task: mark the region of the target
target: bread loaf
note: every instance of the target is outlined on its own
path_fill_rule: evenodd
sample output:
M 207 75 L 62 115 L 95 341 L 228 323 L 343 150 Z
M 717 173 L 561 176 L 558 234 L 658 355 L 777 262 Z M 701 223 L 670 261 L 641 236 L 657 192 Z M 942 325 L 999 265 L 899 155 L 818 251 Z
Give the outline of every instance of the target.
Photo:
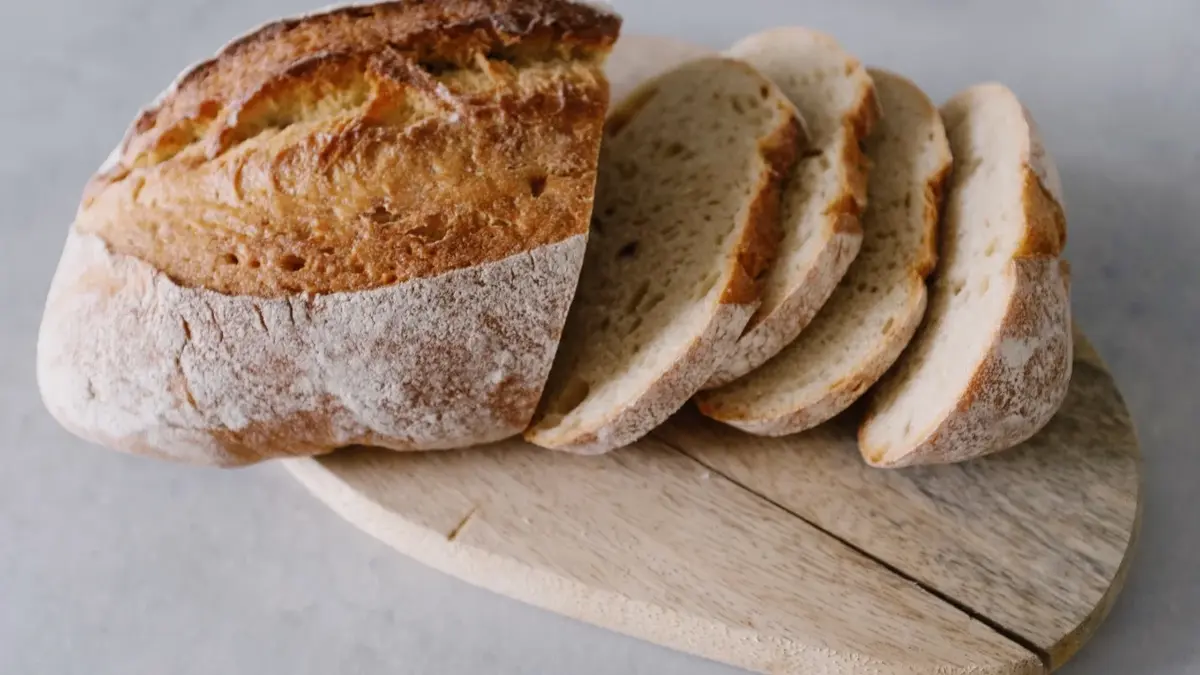
M 889 369 L 913 336 L 924 316 L 927 301 L 926 278 L 936 264 L 938 218 L 944 183 L 951 166 L 951 156 L 940 112 L 916 85 L 895 73 L 870 69 L 883 116 L 864 146 L 871 167 L 867 208 L 862 220 L 864 235 L 861 251 L 831 297 L 800 336 L 763 366 L 731 384 L 696 396 L 703 414 L 752 433 L 774 436 L 796 433 L 825 422 L 851 405 Z
M 802 114 L 808 129 L 808 139 L 797 166 L 785 185 L 782 203 L 782 239 L 779 254 L 764 282 L 763 301 L 729 359 L 712 376 L 704 388 L 713 388 L 728 383 L 757 368 L 795 339 L 827 300 L 861 248 L 862 230 L 858 219 L 865 207 L 869 165 L 859 148 L 880 115 L 871 78 L 861 63 L 828 35 L 799 26 L 767 30 L 744 39 L 729 49 L 732 56 L 746 60 L 779 85 Z
M 189 70 L 132 125 L 123 143 L 87 187 L 48 298 L 38 344 L 38 378 L 44 401 L 57 420 L 82 437 L 117 449 L 202 464 L 243 465 L 274 457 L 315 454 L 355 443 L 405 450 L 451 448 L 493 441 L 523 431 L 539 399 L 576 285 L 587 237 L 608 88 L 601 68 L 621 25 L 617 15 L 567 0 L 439 0 L 348 7 L 270 24 L 228 45 L 213 58 Z
M 872 466 L 891 467 L 961 461 L 1009 448 L 1031 437 L 1051 419 L 1066 395 L 1072 371 L 1072 337 L 1068 264 L 1061 256 L 1067 237 L 1060 179 L 1031 116 L 1012 91 L 999 84 L 983 84 L 962 91 L 941 107 L 954 160 L 942 224 L 941 257 L 931 292 L 926 320 L 913 342 L 874 392 L 858 439 L 864 457 Z
M 638 440 L 682 406 L 729 354 L 758 303 L 761 275 L 766 271 L 778 241 L 779 188 L 794 160 L 801 123 L 793 106 L 770 81 L 742 61 L 712 57 L 692 60 L 652 79 L 633 91 L 610 117 L 603 144 L 592 233 L 579 290 L 537 419 L 525 438 L 543 447 L 585 454 L 602 453 Z

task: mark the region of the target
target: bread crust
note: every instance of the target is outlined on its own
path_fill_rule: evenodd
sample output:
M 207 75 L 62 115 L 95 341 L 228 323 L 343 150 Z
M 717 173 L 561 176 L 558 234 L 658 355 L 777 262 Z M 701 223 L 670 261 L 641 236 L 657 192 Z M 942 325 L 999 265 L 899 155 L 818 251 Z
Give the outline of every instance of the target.
M 735 246 L 729 269 L 729 282 L 720 299 L 721 304 L 744 305 L 757 304 L 762 292 L 762 280 L 773 262 L 782 235 L 780 225 L 780 201 L 782 184 L 796 160 L 798 141 L 805 133 L 800 118 L 793 114 L 770 135 L 760 141 L 759 148 L 766 168 L 755 191 L 755 199 L 750 203 L 748 219 L 750 226 L 744 229 L 740 240 Z
M 863 368 L 850 377 L 839 381 L 819 400 L 798 409 L 764 411 L 736 402 L 720 401 L 708 391 L 696 397 L 697 409 L 705 416 L 750 434 L 767 437 L 781 437 L 802 432 L 824 423 L 851 406 L 897 358 L 920 326 L 927 305 L 927 295 L 922 292 L 911 296 L 909 304 L 902 313 L 902 319 L 892 330 L 893 340 L 878 343 L 876 351 L 864 362 Z
M 500 259 L 586 232 L 595 176 L 595 157 L 608 93 L 600 66 L 620 24 L 616 18 L 563 0 L 445 0 L 420 4 L 394 2 L 334 10 L 302 19 L 274 23 L 232 43 L 212 59 L 192 69 L 130 128 L 115 163 L 90 181 L 75 224 L 80 231 L 99 235 L 117 252 L 145 259 L 181 284 L 235 294 L 280 297 L 299 292 L 324 293 L 374 288 Z
M 43 400 L 54 416 L 75 434 L 115 449 L 203 465 L 241 466 L 277 457 L 318 454 L 355 443 L 403 450 L 435 450 L 485 443 L 518 434 L 528 425 L 545 382 L 582 266 L 608 88 L 600 67 L 620 28 L 619 16 L 566 0 L 440 0 L 352 6 L 268 24 L 222 49 L 216 57 L 185 72 L 136 122 L 87 190 L 56 273 L 39 334 L 38 373 Z M 300 116 L 263 133 L 272 115 Z M 242 264 L 222 266 L 220 259 L 231 254 Z
M 860 445 L 866 462 L 878 468 L 901 468 L 909 466 L 960 462 L 1006 450 L 1032 437 L 1052 419 L 1065 398 L 1072 374 L 1073 348 L 1069 293 L 1069 265 L 1059 258 L 1043 256 L 1014 259 L 1008 272 L 1013 288 L 1007 311 L 994 343 L 974 371 L 969 385 L 959 398 L 952 412 L 914 448 L 903 453 L 890 453 L 865 445 L 860 428 Z M 862 426 L 870 425 L 872 410 Z
M 634 400 L 612 413 L 600 424 L 586 430 L 533 426 L 524 434 L 527 441 L 549 449 L 583 455 L 599 455 L 627 446 L 643 437 L 666 420 L 685 404 L 713 363 L 728 355 L 738 336 L 754 311 L 755 304 L 717 304 L 711 320 L 703 333 L 690 342 L 679 359 L 649 388 Z
M 461 65 L 471 61 L 476 53 L 502 45 L 527 45 L 530 50 L 546 49 L 556 44 L 568 49 L 607 51 L 616 40 L 621 24 L 620 16 L 588 4 L 566 0 L 439 0 L 417 3 L 393 0 L 379 2 L 351 3 L 304 15 L 272 21 L 228 43 L 214 57 L 187 68 L 157 100 L 140 114 L 117 149 L 118 166 L 130 166 L 162 141 L 183 122 L 196 119 L 210 101 L 220 104 L 257 90 L 284 71 L 315 56 L 354 53 L 375 53 L 389 50 L 427 60 L 440 60 Z
M 954 405 L 911 447 L 892 449 L 871 446 L 867 441 L 868 430 L 883 405 L 878 395 L 871 401 L 859 431 L 859 448 L 868 464 L 881 468 L 960 462 L 1008 449 L 1032 437 L 1050 421 L 1065 399 L 1072 373 L 1074 355 L 1069 263 L 1060 257 L 1066 242 L 1066 219 L 1058 173 L 1027 110 L 1022 107 L 1028 131 L 1023 173 L 1022 208 L 1026 223 L 1025 239 L 997 282 L 1006 284 L 1009 299 L 995 336 Z M 1015 96 L 998 84 L 974 86 L 971 91 L 999 89 L 1004 96 Z
M 143 261 L 111 252 L 99 238 L 71 232 L 50 292 L 38 343 L 38 379 L 44 403 L 57 420 L 79 436 L 114 449 L 202 465 L 241 466 L 272 458 L 319 454 L 348 445 L 366 444 L 403 451 L 446 449 L 487 443 L 521 433 L 533 412 L 560 336 L 586 243 L 583 235 L 499 261 L 370 291 L 284 298 L 257 298 L 182 287 Z M 430 307 L 443 307 L 436 321 L 413 321 Z
M 826 221 L 820 253 L 801 281 L 787 289 L 780 301 L 772 307 L 762 306 L 751 320 L 733 353 L 709 379 L 702 388 L 709 390 L 728 384 L 761 366 L 799 336 L 833 292 L 860 250 L 863 236 L 860 219 L 865 207 L 870 164 L 860 148 L 860 142 L 868 136 L 882 114 L 870 77 L 864 77 L 855 106 L 842 122 L 848 141 L 843 145 L 838 164 L 842 171 L 842 183 L 837 196 L 825 208 Z M 767 31 L 745 39 L 730 51 L 736 55 L 741 47 L 757 43 L 790 39 L 789 34 L 797 29 L 785 28 Z M 815 41 L 840 51 L 841 47 L 828 35 L 800 28 Z M 862 68 L 858 61 L 848 55 L 853 68 Z M 803 154 L 800 161 L 812 161 Z

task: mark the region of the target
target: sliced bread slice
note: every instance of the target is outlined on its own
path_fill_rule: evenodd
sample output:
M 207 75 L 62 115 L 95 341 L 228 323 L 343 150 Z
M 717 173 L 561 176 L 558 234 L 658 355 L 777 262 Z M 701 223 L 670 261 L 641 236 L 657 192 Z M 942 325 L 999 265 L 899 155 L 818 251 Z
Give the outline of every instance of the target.
M 748 37 L 731 48 L 730 55 L 749 62 L 779 85 L 800 111 L 808 127 L 810 143 L 784 189 L 782 212 L 783 237 L 779 255 L 765 281 L 762 303 L 730 358 L 712 375 L 704 388 L 713 388 L 731 382 L 766 362 L 801 333 L 835 288 L 860 249 L 862 232 L 858 218 L 866 204 L 868 165 L 860 149 L 860 142 L 868 136 L 880 114 L 871 78 L 862 64 L 828 35 L 804 28 L 793 27 L 770 30 Z
M 941 108 L 955 162 L 943 216 L 941 261 L 931 292 L 927 319 L 913 342 L 874 393 L 858 437 L 865 461 L 878 467 L 957 462 L 999 451 L 1028 439 L 1050 420 L 1064 399 L 1072 373 L 1072 341 L 1068 264 L 1061 257 L 1066 240 L 1066 222 L 1057 170 L 1045 150 L 1034 121 L 1013 92 L 998 83 L 969 87 Z
M 868 207 L 863 217 L 864 239 L 861 251 L 832 296 L 801 335 L 765 365 L 725 387 L 701 393 L 696 398 L 701 413 L 751 433 L 773 436 L 797 433 L 826 421 L 849 407 L 893 365 L 920 325 L 927 303 L 926 278 L 937 263 L 937 225 L 943 185 L 951 166 L 950 150 L 939 110 L 917 86 L 901 76 L 877 69 L 870 70 L 884 115 L 866 143 L 866 154 L 872 165 L 868 194 Z
M 604 453 L 639 439 L 681 407 L 728 355 L 759 302 L 761 276 L 767 268 L 779 242 L 779 194 L 784 177 L 794 163 L 802 124 L 793 104 L 770 81 L 747 64 L 730 58 L 710 57 L 690 61 L 639 86 L 609 118 L 602 145 L 596 202 L 583 274 L 543 399 L 526 439 L 542 447 L 584 454 Z

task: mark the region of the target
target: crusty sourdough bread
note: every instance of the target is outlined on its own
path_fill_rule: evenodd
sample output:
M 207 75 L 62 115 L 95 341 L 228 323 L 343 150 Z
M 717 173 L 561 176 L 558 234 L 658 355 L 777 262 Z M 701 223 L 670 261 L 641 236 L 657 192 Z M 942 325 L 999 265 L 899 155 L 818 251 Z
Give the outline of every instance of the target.
M 536 408 L 575 289 L 586 243 L 608 87 L 601 68 L 621 25 L 617 16 L 565 0 L 443 0 L 354 6 L 270 24 L 226 46 L 214 58 L 189 70 L 133 124 L 120 148 L 88 185 L 47 301 L 38 346 L 39 383 L 46 405 L 60 422 L 81 436 L 113 448 L 201 464 L 242 465 L 274 457 L 313 454 L 360 442 L 400 450 L 441 449 L 488 442 L 522 432 Z
M 758 304 L 760 276 L 767 267 L 778 241 L 779 188 L 795 157 L 801 124 L 793 106 L 771 82 L 743 62 L 713 56 L 690 61 L 639 86 L 610 117 L 605 131 L 591 236 L 579 289 L 539 412 L 525 438 L 543 447 L 585 454 L 602 453 L 638 440 L 683 405 L 726 357 Z
M 796 433 L 825 422 L 851 405 L 889 369 L 913 336 L 924 316 L 927 301 L 926 278 L 936 265 L 938 216 L 944 184 L 952 159 L 939 110 L 916 85 L 901 76 L 878 69 L 870 69 L 883 116 L 864 146 L 871 167 L 867 208 L 862 219 L 864 238 L 861 251 L 831 297 L 800 336 L 763 366 L 727 386 L 699 394 L 696 398 L 701 413 L 754 434 L 776 436 Z
M 940 264 L 932 286 L 926 321 L 893 370 L 886 375 L 873 395 L 858 439 L 865 459 L 874 466 L 889 467 L 960 461 L 1006 449 L 1029 438 L 1051 419 L 1065 396 L 1071 375 L 1072 345 L 1068 263 L 1060 257 L 1067 238 L 1059 175 L 1027 110 L 1010 90 L 998 84 L 985 84 L 966 89 L 941 107 L 955 163 L 943 215 Z
M 864 66 L 828 35 L 802 27 L 775 28 L 746 38 L 730 49 L 730 55 L 748 61 L 777 84 L 798 108 L 807 126 L 809 142 L 783 191 L 782 221 L 783 237 L 778 257 L 765 279 L 762 303 L 730 358 L 710 377 L 705 389 L 724 385 L 760 366 L 797 337 L 828 298 L 859 251 L 862 238 L 859 216 L 865 206 L 869 166 L 860 149 L 860 142 L 868 136 L 880 114 L 872 82 Z

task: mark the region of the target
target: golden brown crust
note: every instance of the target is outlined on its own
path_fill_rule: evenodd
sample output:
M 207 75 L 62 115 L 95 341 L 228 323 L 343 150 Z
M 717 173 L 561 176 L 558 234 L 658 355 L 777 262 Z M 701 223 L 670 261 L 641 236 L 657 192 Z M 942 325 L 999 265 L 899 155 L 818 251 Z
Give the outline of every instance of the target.
M 932 179 L 925 187 L 925 230 L 923 234 L 923 240 L 927 245 L 920 258 L 914 266 L 914 273 L 919 281 L 923 284 L 937 267 L 939 254 L 939 216 L 943 211 L 946 192 L 946 186 L 953 171 L 953 165 L 952 161 Z
M 848 136 L 855 142 L 846 142 L 843 151 L 843 165 L 848 170 L 846 175 L 848 194 L 853 195 L 855 211 L 852 215 L 859 218 L 867 205 L 867 194 L 871 164 L 863 149 L 863 144 L 873 131 L 882 114 L 881 107 L 874 87 L 868 87 L 858 108 L 846 121 Z
M 391 48 L 428 67 L 471 67 L 478 53 L 532 56 L 554 52 L 564 55 L 580 55 L 607 50 L 614 43 L 620 27 L 619 17 L 563 0 L 438 0 L 416 3 L 395 1 L 336 9 L 319 14 L 273 22 L 227 45 L 217 56 L 190 69 L 161 102 L 141 115 L 122 145 L 122 164 L 129 165 L 182 123 L 219 115 L 219 108 L 244 92 L 259 90 L 263 82 L 301 62 L 322 54 L 377 53 Z
M 1025 238 L 1017 249 L 1016 257 L 1053 256 L 1057 257 L 1062 254 L 1066 243 L 1066 221 L 1065 214 L 1061 205 L 1046 188 L 1033 170 L 1026 168 L 1023 198 L 1029 223 Z
M 862 231 L 860 220 L 867 203 L 867 192 L 871 165 L 862 148 L 862 142 L 870 135 L 882 113 L 874 87 L 867 87 L 857 109 L 845 119 L 844 125 L 848 138 L 853 140 L 844 144 L 841 164 L 846 170 L 841 196 L 825 209 L 833 218 L 833 233 L 861 237 Z M 748 335 L 773 315 L 760 309 L 752 318 L 745 331 Z M 820 157 L 820 151 L 798 150 L 798 158 L 802 161 Z M 797 323 L 806 324 L 822 303 L 811 301 L 812 312 L 805 312 Z M 808 145 L 802 124 L 797 130 L 797 149 Z M 843 257 L 838 247 L 831 247 L 829 260 L 837 260 Z M 850 259 L 839 268 L 843 271 L 859 250 L 855 247 L 849 254 Z M 715 378 L 707 386 L 714 386 L 726 378 Z M 801 284 L 801 288 L 812 288 L 812 284 Z M 832 292 L 834 284 L 829 284 L 828 291 Z
M 116 253 L 142 258 L 184 286 L 265 297 L 370 289 L 490 262 L 587 232 L 601 128 L 609 96 L 601 65 L 619 30 L 620 18 L 563 0 L 443 0 L 423 3 L 389 2 L 274 23 L 226 47 L 217 57 L 193 69 L 130 129 L 117 164 L 89 183 L 75 228 L 101 236 Z
M 787 122 L 760 143 L 760 152 L 769 170 L 764 175 L 756 197 L 748 211 L 749 226 L 735 249 L 736 265 L 731 282 L 720 298 L 721 304 L 749 304 L 758 300 L 761 293 L 762 278 L 770 268 L 782 237 L 779 213 L 783 181 L 794 166 L 799 144 L 805 135 L 800 121 L 795 115 L 785 111 Z

